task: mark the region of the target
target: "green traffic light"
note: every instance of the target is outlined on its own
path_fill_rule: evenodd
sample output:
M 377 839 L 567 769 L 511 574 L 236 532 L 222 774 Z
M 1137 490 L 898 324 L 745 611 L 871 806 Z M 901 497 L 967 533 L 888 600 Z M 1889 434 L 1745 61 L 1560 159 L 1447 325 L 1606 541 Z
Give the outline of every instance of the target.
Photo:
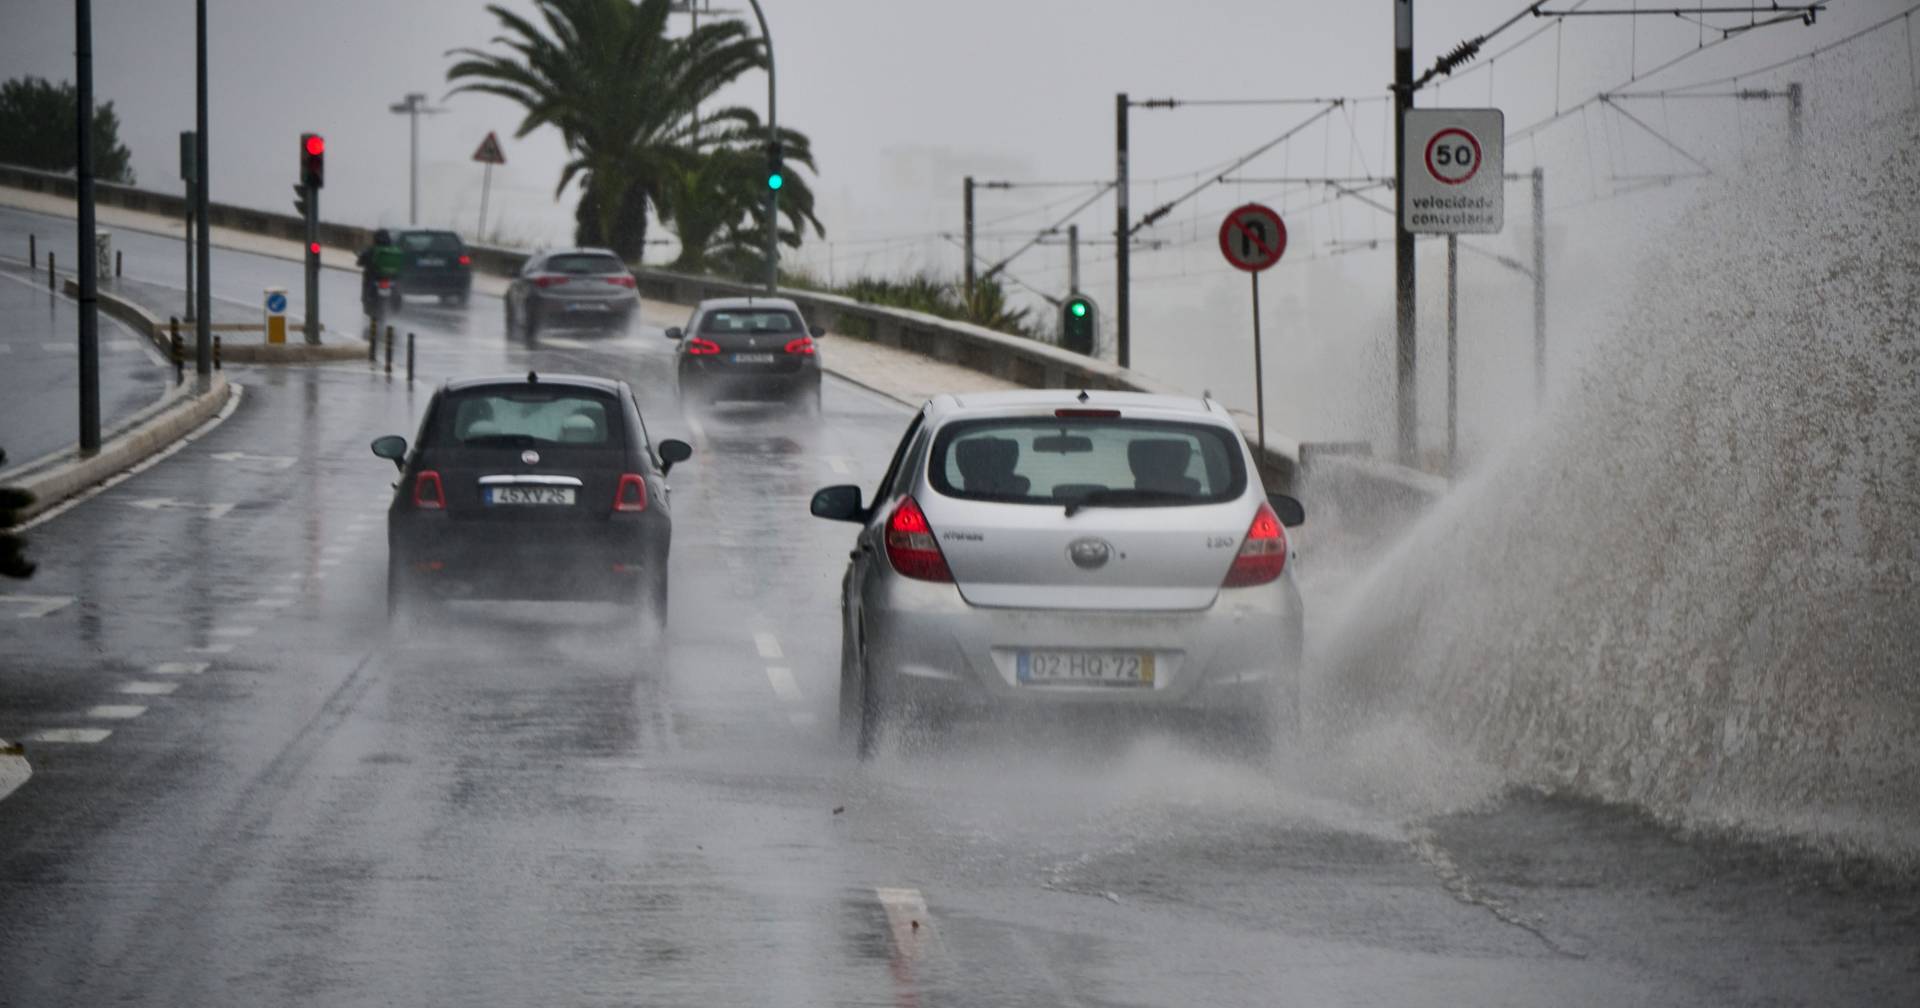
M 779 190 L 783 185 L 784 181 L 782 173 L 774 172 L 769 175 L 767 182 L 769 189 L 774 190 Z
M 1069 307 L 1071 314 L 1077 318 L 1086 316 L 1088 312 L 1088 307 L 1086 302 L 1082 301 L 1072 301 Z

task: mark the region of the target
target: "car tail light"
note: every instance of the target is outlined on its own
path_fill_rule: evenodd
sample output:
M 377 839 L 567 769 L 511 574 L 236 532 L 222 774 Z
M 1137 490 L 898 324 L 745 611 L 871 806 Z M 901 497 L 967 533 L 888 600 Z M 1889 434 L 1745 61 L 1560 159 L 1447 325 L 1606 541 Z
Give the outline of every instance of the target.
M 1278 518 L 1270 505 L 1263 501 L 1251 524 L 1245 539 L 1224 580 L 1222 587 L 1245 587 L 1269 583 L 1278 578 L 1284 570 L 1288 548 L 1285 532 Z
M 380 290 L 389 290 L 391 287 L 391 279 L 382 278 L 382 279 L 377 280 L 377 285 Z
M 648 506 L 648 491 L 644 478 L 637 474 L 628 473 L 622 475 L 617 486 L 613 510 L 617 512 L 644 512 Z
M 462 266 L 470 266 L 472 261 L 470 255 L 463 254 L 458 257 L 458 264 Z
M 719 345 L 714 341 L 699 337 L 694 337 L 687 342 L 687 354 L 696 356 L 717 355 L 722 351 Z
M 544 288 L 556 285 L 565 282 L 566 277 L 557 275 L 541 274 L 530 278 L 532 283 L 537 287 Z
M 942 552 L 923 512 L 911 496 L 902 500 L 889 517 L 885 537 L 886 550 L 889 560 L 896 571 L 909 578 L 929 581 L 952 582 L 953 577 Z
M 812 356 L 816 353 L 815 344 L 810 336 L 802 336 L 785 344 L 785 353 L 792 355 Z
M 617 286 L 632 289 L 636 287 L 636 281 L 632 276 L 622 275 L 620 276 L 611 276 L 603 278 L 605 282 Z
M 413 488 L 413 504 L 418 509 L 445 510 L 446 504 L 442 481 L 439 472 L 432 470 L 422 470 L 416 475 Z

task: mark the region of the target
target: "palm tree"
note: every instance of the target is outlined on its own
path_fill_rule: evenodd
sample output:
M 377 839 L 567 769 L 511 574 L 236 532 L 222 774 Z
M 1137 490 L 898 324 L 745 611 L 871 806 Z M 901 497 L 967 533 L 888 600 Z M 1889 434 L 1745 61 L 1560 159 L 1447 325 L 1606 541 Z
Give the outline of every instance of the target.
M 766 132 L 755 115 L 747 111 L 722 131 L 701 136 L 698 148 L 657 192 L 656 204 L 663 222 L 673 226 L 682 248 L 675 269 L 759 276 L 764 272 L 766 243 L 764 213 L 766 169 L 769 163 Z M 809 224 L 818 236 L 825 236 L 824 227 L 814 214 L 815 197 L 803 177 L 793 170 L 797 165 L 815 171 L 809 139 L 797 131 L 779 130 L 785 179 L 780 194 L 780 211 L 785 224 L 778 233 L 781 244 L 798 249 Z
M 505 54 L 464 47 L 448 54 L 463 57 L 447 70 L 449 82 L 460 82 L 449 94 L 471 91 L 505 97 L 526 109 L 515 136 L 549 125 L 559 130 L 571 155 L 556 188 L 556 198 L 577 178 L 583 186 L 576 214 L 576 242 L 609 247 L 628 260 L 637 262 L 644 247 L 648 209 L 666 184 L 705 147 L 758 118 L 749 110 L 731 106 L 695 116 L 694 112 L 731 80 L 766 64 L 764 45 L 736 21 L 708 22 L 681 39 L 667 36 L 670 0 L 536 0 L 538 23 L 495 4 L 487 8 L 505 28 L 493 41 Z

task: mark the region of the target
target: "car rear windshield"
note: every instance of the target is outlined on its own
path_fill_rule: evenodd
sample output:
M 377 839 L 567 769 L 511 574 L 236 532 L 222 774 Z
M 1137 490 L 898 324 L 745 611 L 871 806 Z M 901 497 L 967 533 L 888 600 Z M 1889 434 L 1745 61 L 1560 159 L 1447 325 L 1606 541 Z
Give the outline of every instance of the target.
M 400 235 L 400 243 L 403 249 L 410 252 L 434 252 L 457 253 L 462 250 L 462 244 L 457 235 L 449 232 L 408 232 Z
M 791 311 L 780 309 L 721 309 L 706 312 L 701 321 L 701 332 L 711 334 L 738 333 L 785 333 L 802 331 L 803 326 L 798 316 Z
M 609 255 L 587 254 L 562 254 L 549 257 L 543 265 L 545 272 L 578 275 L 622 274 L 626 272 L 625 266 L 616 258 Z
M 1172 506 L 1233 500 L 1246 491 L 1247 475 L 1236 433 L 1226 428 L 1210 424 L 1124 418 L 1019 417 L 955 422 L 941 429 L 933 444 L 928 465 L 935 490 L 949 497 L 1017 503 L 1057 505 L 1089 500 L 1107 506 Z
M 522 386 L 510 388 L 475 389 L 450 394 L 442 403 L 436 429 L 436 438 L 441 445 L 479 448 L 549 446 L 618 447 L 623 445 L 622 415 L 614 398 L 587 390 Z

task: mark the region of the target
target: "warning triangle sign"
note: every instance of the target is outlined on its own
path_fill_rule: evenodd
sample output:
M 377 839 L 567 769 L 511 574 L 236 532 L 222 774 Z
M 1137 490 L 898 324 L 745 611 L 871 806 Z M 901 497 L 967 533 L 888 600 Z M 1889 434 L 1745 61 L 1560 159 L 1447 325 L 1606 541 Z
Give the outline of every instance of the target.
M 490 131 L 473 154 L 472 160 L 483 163 L 492 164 L 505 164 L 505 159 L 500 144 L 495 133 Z

